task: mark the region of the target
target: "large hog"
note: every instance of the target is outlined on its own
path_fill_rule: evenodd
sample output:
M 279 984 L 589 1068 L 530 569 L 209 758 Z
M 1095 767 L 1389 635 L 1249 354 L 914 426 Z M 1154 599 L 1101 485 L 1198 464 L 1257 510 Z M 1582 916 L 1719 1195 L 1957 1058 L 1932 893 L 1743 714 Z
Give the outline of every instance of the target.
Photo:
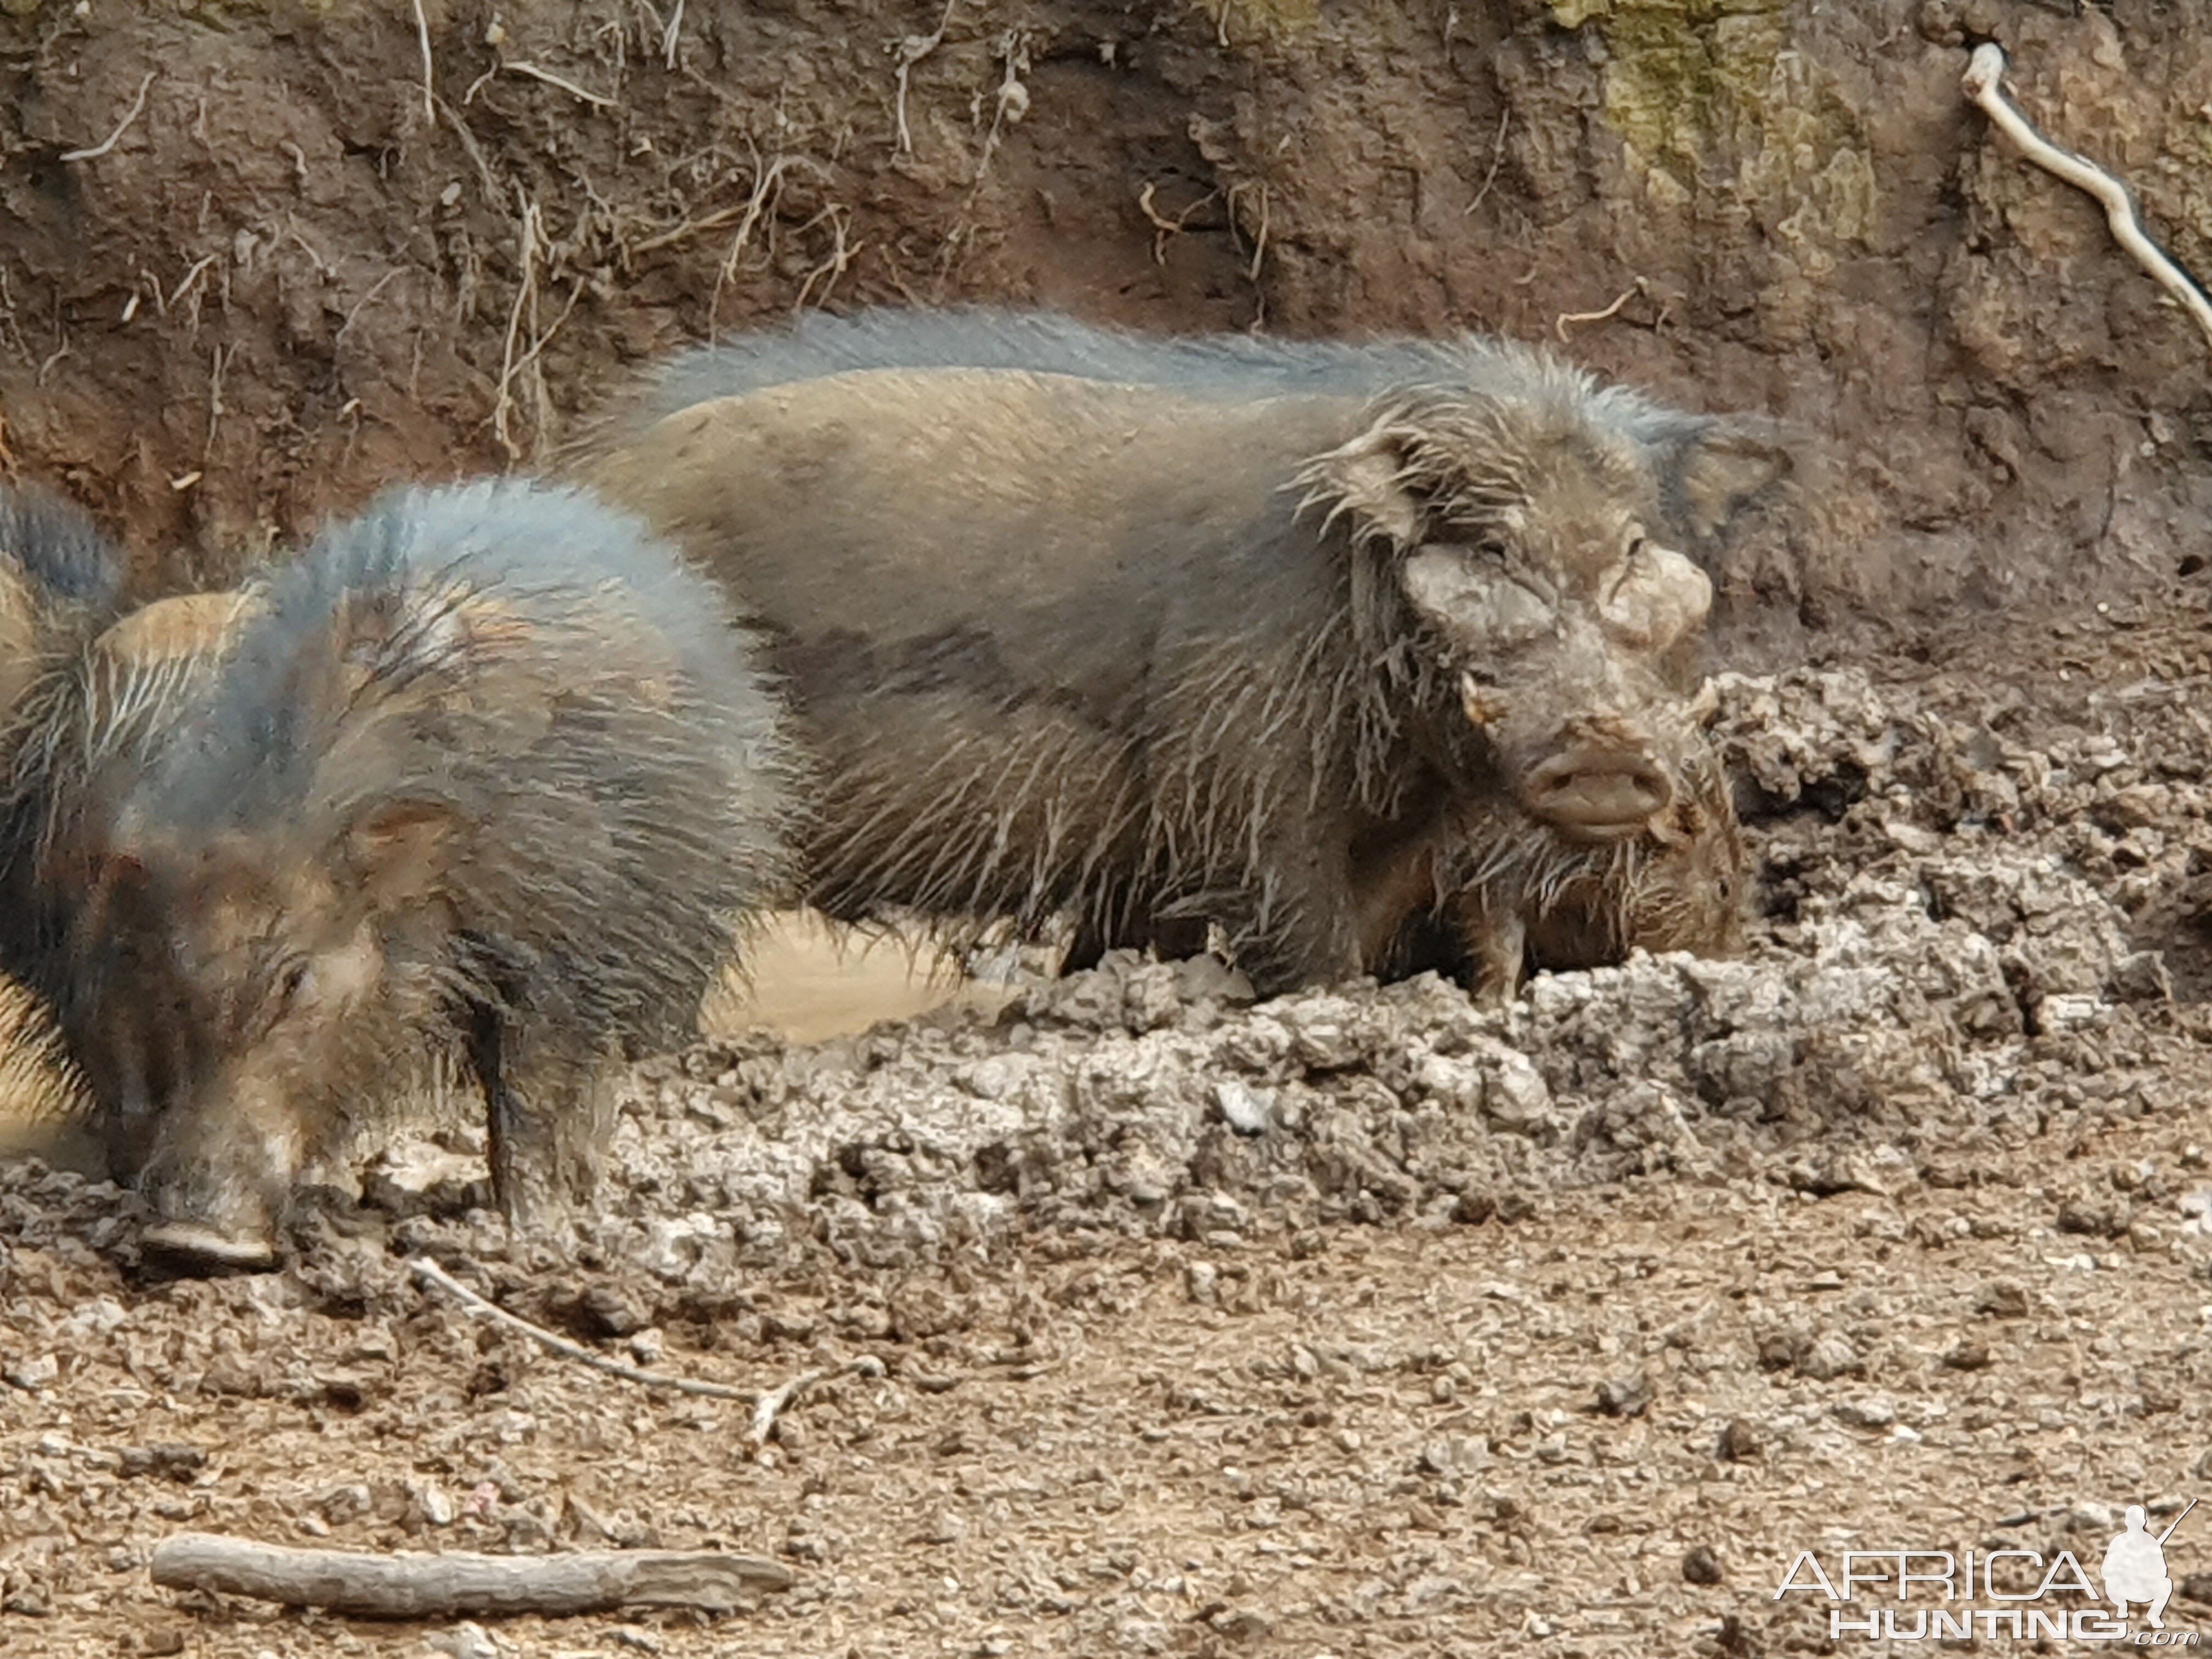
M 1375 905 L 1433 851 L 1468 800 L 1510 796 L 1540 821 L 1591 842 L 1635 838 L 1668 806 L 1673 783 L 1650 752 L 1646 715 L 1673 695 L 1665 675 L 1710 607 L 1708 579 L 1650 533 L 1668 501 L 1738 494 L 1775 476 L 1745 477 L 1741 447 L 1682 438 L 1667 455 L 1629 432 L 1587 377 L 1536 354 L 1501 349 L 1510 376 L 1429 379 L 1382 391 L 1196 391 L 1000 368 L 867 369 L 788 381 L 603 430 L 580 471 L 715 567 L 770 637 L 826 779 L 806 856 L 815 902 L 843 921 L 916 910 L 956 927 L 1003 917 L 1032 935 L 1059 911 L 1101 945 L 1141 938 L 1159 921 L 1212 917 L 1263 994 L 1360 972 L 1370 964 Z
M 873 308 L 845 316 L 809 312 L 787 325 L 682 350 L 649 373 L 640 387 L 599 417 L 581 448 L 602 451 L 635 436 L 657 419 L 714 399 L 857 370 L 957 368 L 1021 370 L 1168 389 L 1192 396 L 1249 398 L 1298 393 L 1371 394 L 1425 385 L 1506 398 L 1543 397 L 1568 371 L 1542 349 L 1496 337 L 1467 333 L 1442 338 L 1388 337 L 1361 340 L 1294 340 L 1239 334 L 1182 336 L 1142 334 L 1029 308 L 973 305 L 937 308 Z M 1628 446 L 1652 483 L 1659 503 L 1651 528 L 1691 550 L 1708 548 L 1741 505 L 1790 469 L 1792 458 L 1781 424 L 1758 416 L 1707 416 L 1668 407 L 1630 387 L 1581 379 L 1579 417 Z
M 91 1085 L 117 1173 L 139 1181 L 161 1217 L 149 1241 L 198 1262 L 262 1262 L 300 1172 L 376 1122 L 410 1081 L 449 1064 L 484 1095 L 495 1190 L 509 1217 L 526 1220 L 589 1189 L 620 1058 L 685 1038 L 739 921 L 787 890 L 783 831 L 797 778 L 780 710 L 718 592 L 636 522 L 575 491 L 507 483 L 394 493 L 241 595 L 171 602 L 128 617 L 84 653 L 43 781 L 42 887 L 68 924 L 62 1023 Z

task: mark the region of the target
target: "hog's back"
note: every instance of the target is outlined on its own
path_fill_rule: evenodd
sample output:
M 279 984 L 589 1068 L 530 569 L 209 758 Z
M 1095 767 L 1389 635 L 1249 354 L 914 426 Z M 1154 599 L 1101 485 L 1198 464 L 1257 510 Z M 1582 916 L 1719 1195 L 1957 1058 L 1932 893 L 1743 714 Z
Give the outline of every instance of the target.
M 1160 632 L 1233 635 L 1267 606 L 1290 612 L 1320 601 L 1334 579 L 1314 527 L 1294 524 L 1297 496 L 1286 488 L 1299 462 L 1349 434 L 1358 399 L 1194 401 L 1155 390 L 1015 371 L 863 371 L 786 386 L 681 410 L 587 469 L 586 481 L 643 514 L 722 575 L 742 605 L 788 639 L 802 694 L 835 692 L 836 678 L 859 672 L 875 688 L 931 689 L 964 678 L 996 696 L 1075 696 L 1107 708 L 1121 702 Z

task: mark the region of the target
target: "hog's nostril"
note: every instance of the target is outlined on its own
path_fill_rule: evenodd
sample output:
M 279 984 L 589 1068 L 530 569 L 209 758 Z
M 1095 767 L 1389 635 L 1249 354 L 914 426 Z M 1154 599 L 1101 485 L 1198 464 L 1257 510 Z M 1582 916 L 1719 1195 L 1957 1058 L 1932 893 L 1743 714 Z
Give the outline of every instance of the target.
M 1520 787 L 1523 804 L 1532 815 L 1571 836 L 1591 841 L 1624 840 L 1644 833 L 1671 802 L 1674 790 L 1665 771 L 1644 756 L 1628 751 L 1585 749 L 1556 756 L 1530 769 Z

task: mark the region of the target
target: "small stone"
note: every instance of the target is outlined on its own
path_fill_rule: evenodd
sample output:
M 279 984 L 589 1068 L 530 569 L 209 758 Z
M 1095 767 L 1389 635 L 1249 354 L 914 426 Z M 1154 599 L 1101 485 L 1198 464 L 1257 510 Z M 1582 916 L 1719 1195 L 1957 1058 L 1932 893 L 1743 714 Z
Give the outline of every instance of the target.
M 1862 1361 L 1850 1343 L 1840 1335 L 1832 1333 L 1816 1339 L 1796 1361 L 1796 1368 L 1799 1374 L 1816 1381 L 1829 1381 L 1862 1370 Z
M 1598 1387 L 1596 1402 L 1597 1409 L 1605 1415 L 1618 1418 L 1640 1417 L 1651 1406 L 1655 1394 L 1648 1375 L 1640 1372 L 1630 1377 L 1607 1380 Z
M 1976 1302 L 1975 1311 L 1987 1316 L 2003 1318 L 2016 1318 L 2027 1316 L 2030 1304 L 2027 1290 L 2016 1281 L 1997 1280 L 1986 1285 L 1982 1290 Z
M 1274 1091 L 1256 1090 L 1240 1079 L 1231 1079 L 1216 1084 L 1214 1090 L 1215 1099 L 1224 1120 L 1237 1133 L 1255 1137 L 1265 1133 L 1273 1124 Z
M 1681 1567 L 1682 1577 L 1686 1582 L 1695 1584 L 1711 1586 L 1721 1583 L 1724 1577 L 1723 1567 L 1717 1556 L 1708 1546 L 1699 1545 L 1690 1549 L 1684 1557 Z
M 58 1378 L 59 1368 L 58 1358 L 52 1355 L 15 1360 L 0 1370 L 0 1380 L 15 1388 L 28 1392 L 40 1391 Z
M 577 1320 L 586 1335 L 617 1338 L 629 1336 L 651 1323 L 649 1313 L 635 1293 L 612 1281 L 602 1280 L 588 1285 L 577 1302 Z
M 1854 1426 L 1869 1429 L 1887 1428 L 1897 1420 L 1897 1408 L 1892 1401 L 1878 1395 L 1838 1402 L 1832 1413 L 1839 1420 Z
M 488 1632 L 480 1626 L 465 1620 L 451 1631 L 433 1633 L 424 1638 L 424 1647 L 430 1653 L 447 1656 L 450 1659 L 498 1659 L 499 1650 Z
M 189 1482 L 207 1463 L 206 1452 L 197 1447 L 169 1442 L 125 1447 L 118 1454 L 121 1472 L 127 1477 L 141 1478 L 151 1475 L 161 1476 L 181 1484 Z
M 432 1526 L 443 1527 L 452 1523 L 457 1513 L 454 1499 L 434 1480 L 425 1480 L 410 1485 L 409 1494 L 413 1507 L 419 1511 L 424 1522 Z
M 1946 1368 L 1967 1372 L 1978 1371 L 1988 1368 L 1992 1363 L 1991 1351 L 1982 1343 L 1969 1339 L 1961 1340 L 1942 1356 L 1942 1363 Z
M 2117 1237 L 2127 1231 L 2132 1214 L 2125 1200 L 2113 1194 L 2090 1194 L 2071 1197 L 2062 1203 L 2057 1218 L 2057 1230 L 2063 1233 L 2095 1237 Z
M 1764 1455 L 1762 1439 L 1757 1430 L 1748 1422 L 1741 1419 L 1732 1419 L 1723 1428 L 1716 1448 L 1717 1455 L 1723 1461 L 1738 1462 L 1758 1460 Z

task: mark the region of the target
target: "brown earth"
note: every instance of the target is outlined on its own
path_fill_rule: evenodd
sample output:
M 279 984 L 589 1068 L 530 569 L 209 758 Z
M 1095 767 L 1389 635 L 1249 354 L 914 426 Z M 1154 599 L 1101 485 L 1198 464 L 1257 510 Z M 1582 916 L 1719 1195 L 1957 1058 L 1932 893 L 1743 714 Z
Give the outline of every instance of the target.
M 130 1198 L 35 1161 L 0 1167 L 0 1650 L 35 1654 L 483 1651 L 465 1631 L 381 1627 L 152 1589 L 146 1552 L 182 1528 L 386 1549 L 728 1544 L 788 1560 L 798 1586 L 738 1615 L 505 1622 L 485 1638 L 501 1653 L 1749 1654 L 1826 1650 L 1825 1607 L 1772 1591 L 1798 1550 L 2072 1548 L 2094 1573 L 2126 1502 L 2174 1514 L 2204 1477 L 2212 964 L 2212 622 L 2197 528 L 2212 493 L 2204 343 L 2112 244 L 2095 207 L 2009 153 L 1957 94 L 1967 43 L 2001 40 L 2033 115 L 2126 174 L 2175 253 L 2212 269 L 2212 34 L 2201 6 L 1953 0 L 1559 0 L 1330 9 L 1290 0 L 1173 4 L 440 3 L 410 6 L 0 2 L 0 464 L 65 487 L 135 544 L 147 592 L 227 574 L 393 479 L 531 464 L 634 362 L 713 330 L 865 299 L 1034 298 L 1112 321 L 1314 334 L 1477 327 L 1542 339 L 1692 406 L 1759 408 L 1802 422 L 1828 457 L 1802 514 L 1753 528 L 1728 566 L 1723 730 L 1748 800 L 1766 910 L 1741 963 L 1659 960 L 1546 979 L 1495 1015 L 1430 981 L 1243 1006 L 1218 975 L 1131 962 L 934 1014 L 889 958 L 837 975 L 803 931 L 716 1041 L 638 1074 L 605 1212 L 558 1251 L 474 1215 L 471 1133 L 371 1171 L 371 1207 L 306 1225 L 294 1269 L 217 1283 L 164 1281 L 137 1260 Z M 661 1368 L 759 1389 L 824 1367 L 753 1457 L 743 1407 L 645 1392 L 473 1324 L 404 1269 L 427 1253 L 520 1312 Z M 2212 1624 L 2212 1533 L 2200 1507 L 2169 1542 L 2176 1627 Z

